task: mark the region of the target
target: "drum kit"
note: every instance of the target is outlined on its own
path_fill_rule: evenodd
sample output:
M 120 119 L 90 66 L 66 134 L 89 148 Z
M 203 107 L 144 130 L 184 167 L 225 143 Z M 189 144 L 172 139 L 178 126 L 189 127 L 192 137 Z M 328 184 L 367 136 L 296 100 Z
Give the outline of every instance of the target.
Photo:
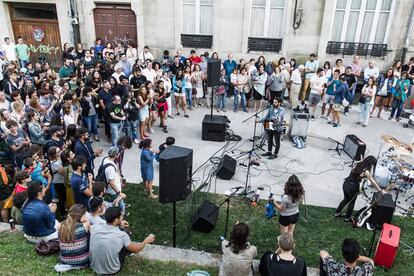
M 385 188 L 392 184 L 400 191 L 408 192 L 407 191 L 414 186 L 414 164 L 413 149 L 414 143 L 410 145 L 399 141 L 395 138 L 389 135 L 382 135 L 381 138 L 383 140 L 386 150 L 381 153 L 381 149 L 374 173 L 374 178 L 381 188 Z

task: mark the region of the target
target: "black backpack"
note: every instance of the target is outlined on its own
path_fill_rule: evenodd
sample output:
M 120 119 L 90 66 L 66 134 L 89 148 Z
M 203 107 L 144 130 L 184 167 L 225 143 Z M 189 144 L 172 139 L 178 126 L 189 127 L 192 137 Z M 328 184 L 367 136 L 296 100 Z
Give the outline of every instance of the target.
M 100 166 L 98 170 L 97 176 L 95 178 L 96 181 L 104 182 L 106 185 L 106 187 L 108 187 L 108 183 L 106 177 L 105 170 L 110 166 L 114 167 L 116 170 L 116 168 L 113 163 L 109 163 L 103 164 L 105 160 L 108 157 L 105 157 L 102 161 Z

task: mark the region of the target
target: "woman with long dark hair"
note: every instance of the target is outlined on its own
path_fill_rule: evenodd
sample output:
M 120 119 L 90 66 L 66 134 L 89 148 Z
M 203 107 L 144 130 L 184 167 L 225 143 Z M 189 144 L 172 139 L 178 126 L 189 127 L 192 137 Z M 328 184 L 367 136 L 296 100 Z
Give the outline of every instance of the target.
M 249 228 L 247 224 L 242 222 L 237 222 L 233 227 L 230 235 L 230 239 L 222 241 L 223 260 L 220 267 L 219 276 L 234 275 L 246 275 L 253 276 L 252 263 L 254 259 L 257 255 L 257 250 L 255 246 L 251 245 L 248 241 L 249 232 Z
M 370 155 L 355 165 L 351 171 L 349 176 L 345 180 L 343 184 L 343 188 L 344 198 L 340 203 L 335 213 L 335 217 L 339 217 L 343 216 L 342 211 L 345 206 L 348 205 L 344 221 L 348 222 L 352 220 L 352 214 L 354 207 L 355 202 L 359 193 L 360 184 L 365 177 L 379 192 L 385 193 L 378 185 L 372 176 L 373 170 L 377 164 L 377 160 L 374 156 Z
M 69 209 L 68 216 L 61 224 L 59 231 L 59 245 L 60 249 L 59 256 L 60 263 L 81 268 L 87 267 L 89 264 L 89 250 L 88 235 L 90 224 L 86 217 L 86 208 L 80 204 L 75 204 Z
M 299 219 L 299 206 L 303 199 L 304 195 L 304 188 L 299 180 L 296 175 L 293 175 L 288 178 L 284 188 L 284 193 L 281 198 L 281 203 L 275 202 L 276 207 L 280 213 L 279 221 L 280 229 L 281 234 L 289 233 L 293 236 L 294 229 L 296 224 Z

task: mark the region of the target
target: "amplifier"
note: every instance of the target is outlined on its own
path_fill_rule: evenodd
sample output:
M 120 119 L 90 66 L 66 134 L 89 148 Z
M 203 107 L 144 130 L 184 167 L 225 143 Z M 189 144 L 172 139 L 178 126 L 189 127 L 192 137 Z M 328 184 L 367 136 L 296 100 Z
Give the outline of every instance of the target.
M 400 228 L 390 224 L 384 224 L 381 233 L 377 246 L 374 257 L 374 264 L 387 268 L 391 268 L 395 259 L 399 245 L 401 230 Z
M 206 114 L 202 122 L 202 140 L 213 141 L 217 141 L 221 142 L 225 141 L 226 135 L 226 131 L 227 119 L 225 116 L 215 115 L 211 116 Z
M 359 161 L 363 159 L 365 154 L 366 148 L 366 144 L 355 135 L 351 134 L 346 136 L 345 139 L 343 147 L 343 151 L 354 161 Z
M 371 226 L 378 226 L 383 227 L 381 226 L 385 223 L 391 223 L 395 209 L 395 204 L 392 195 L 389 193 L 383 195 L 379 192 L 375 192 L 373 196 L 373 201 L 379 201 L 373 206 L 372 210 L 372 214 L 370 218 L 370 222 Z

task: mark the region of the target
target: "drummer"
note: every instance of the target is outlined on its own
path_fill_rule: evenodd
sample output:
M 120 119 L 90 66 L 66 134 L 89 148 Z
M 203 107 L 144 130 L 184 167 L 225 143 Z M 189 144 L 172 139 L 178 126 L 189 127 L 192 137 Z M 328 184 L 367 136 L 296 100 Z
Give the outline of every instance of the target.
M 355 203 L 357 198 L 360 191 L 360 186 L 362 182 L 366 179 L 379 191 L 384 194 L 386 192 L 381 189 L 374 179 L 372 175 L 373 170 L 377 164 L 377 160 L 374 156 L 370 155 L 362 160 L 361 162 L 356 163 L 356 164 L 351 171 L 349 176 L 345 180 L 342 187 L 344 195 L 344 199 L 340 203 L 335 213 L 335 217 L 340 217 L 345 216 L 344 221 L 348 222 L 352 220 L 352 215 Z M 346 205 L 348 205 L 347 210 L 345 215 L 341 213 Z

